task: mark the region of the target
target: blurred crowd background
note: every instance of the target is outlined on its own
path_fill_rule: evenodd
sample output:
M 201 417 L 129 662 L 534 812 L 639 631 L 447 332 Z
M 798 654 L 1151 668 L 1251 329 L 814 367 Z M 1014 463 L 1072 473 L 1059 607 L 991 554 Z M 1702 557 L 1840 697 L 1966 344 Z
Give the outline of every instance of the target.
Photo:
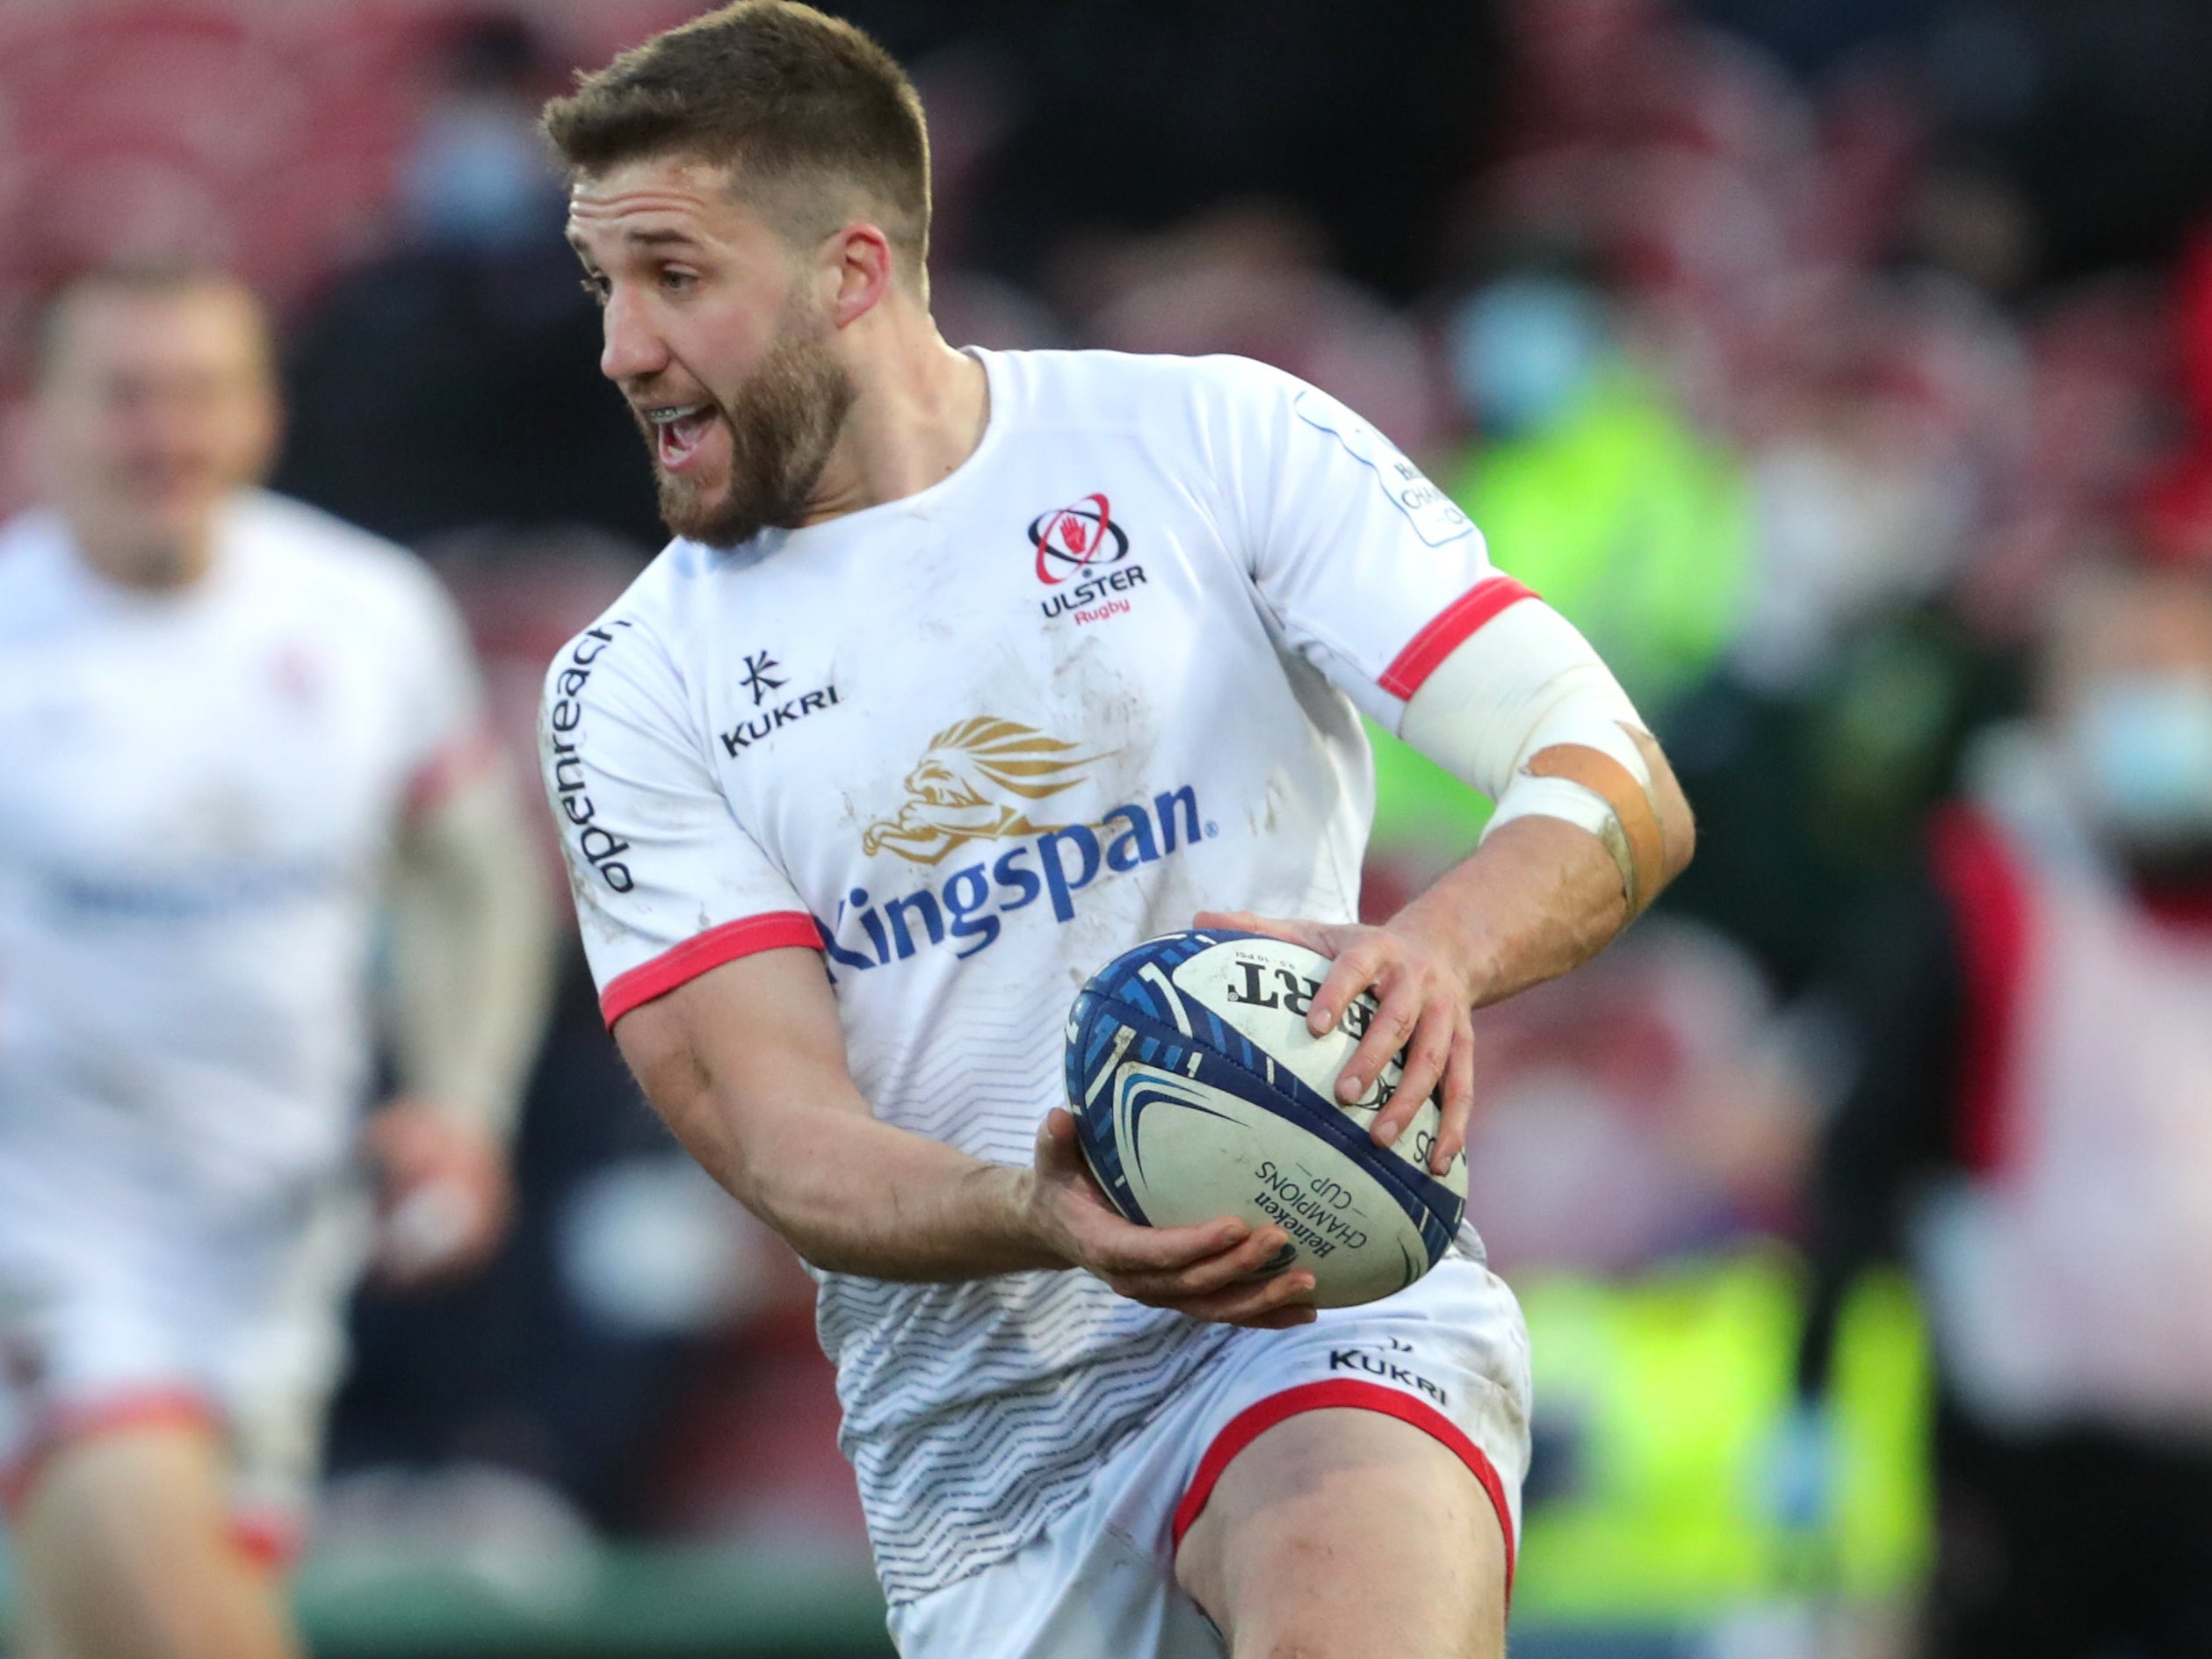
M 1584 628 L 1658 728 L 1702 817 L 1700 860 L 1664 905 L 1594 970 L 1480 1017 L 1485 1102 L 1470 1210 L 1527 1304 L 1536 1342 L 1539 1446 L 1516 1616 L 1525 1653 L 1894 1654 L 1930 1558 L 1928 1344 L 1903 1275 L 1863 1275 L 1842 1304 L 1832 1368 L 1835 1446 L 1812 1474 L 1791 1456 L 1811 1166 L 1861 1059 L 1834 985 L 1854 926 L 1918 851 L 1984 732 L 2026 707 L 2024 663 L 2054 599 L 2087 570 L 2212 559 L 2212 10 L 2181 0 L 830 0 L 913 67 L 935 130 L 936 310 L 953 343 L 1249 354 L 1305 376 L 1370 415 L 1473 514 L 1498 559 Z M 495 11 L 428 0 L 18 0 L 0 10 L 0 325 L 65 271 L 120 255 L 200 255 L 247 274 L 282 319 L 292 429 L 276 486 L 413 546 L 447 578 L 470 616 L 517 768 L 525 769 L 541 665 L 658 546 L 650 479 L 629 418 L 596 372 L 597 319 L 561 239 L 562 189 L 532 131 L 544 97 L 690 7 L 652 0 L 550 0 Z M 690 1651 L 750 1651 L 743 1588 L 864 1584 L 864 1548 L 801 1270 L 674 1149 L 618 1065 L 575 949 L 521 1132 L 522 1224 L 486 1278 L 427 1301 L 362 1296 L 309 1597 L 327 1646 L 459 1652 L 467 1619 L 502 1607 L 553 1623 L 639 1562 L 695 1561 L 724 1632 L 690 1627 Z M 1471 842 L 1482 804 L 1387 745 L 1368 905 L 1383 913 Z M 775 1639 L 821 1652 L 870 1624 L 821 1611 Z M 20 443 L 0 436 L 0 508 L 25 501 Z

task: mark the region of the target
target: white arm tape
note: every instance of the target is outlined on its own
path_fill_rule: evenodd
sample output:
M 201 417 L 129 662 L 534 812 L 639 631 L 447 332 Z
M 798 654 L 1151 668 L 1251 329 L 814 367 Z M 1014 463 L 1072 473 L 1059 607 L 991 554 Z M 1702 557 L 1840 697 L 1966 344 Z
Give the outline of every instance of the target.
M 1523 600 L 1508 607 L 1464 641 L 1415 692 L 1404 711 L 1399 733 L 1408 743 L 1497 803 L 1486 833 L 1519 817 L 1548 816 L 1574 824 L 1610 842 L 1621 833 L 1610 804 L 1595 792 L 1563 778 L 1534 777 L 1522 769 L 1541 751 L 1562 744 L 1584 746 L 1616 760 L 1642 787 L 1651 787 L 1651 769 L 1630 732 L 1647 730 L 1627 696 L 1587 641 L 1565 619 L 1538 601 Z

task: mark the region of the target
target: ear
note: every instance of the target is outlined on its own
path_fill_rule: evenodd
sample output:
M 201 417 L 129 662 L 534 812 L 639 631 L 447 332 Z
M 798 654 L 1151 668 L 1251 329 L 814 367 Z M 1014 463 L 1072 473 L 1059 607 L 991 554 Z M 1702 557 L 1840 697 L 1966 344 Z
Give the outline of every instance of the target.
M 873 310 L 889 292 L 893 282 L 894 256 L 887 237 L 877 226 L 857 220 L 835 232 L 825 243 L 826 263 L 835 282 L 830 309 L 834 326 L 842 329 Z
M 279 455 L 286 414 L 283 395 L 272 372 L 257 403 L 242 459 L 246 481 L 257 485 L 265 483 L 273 472 Z

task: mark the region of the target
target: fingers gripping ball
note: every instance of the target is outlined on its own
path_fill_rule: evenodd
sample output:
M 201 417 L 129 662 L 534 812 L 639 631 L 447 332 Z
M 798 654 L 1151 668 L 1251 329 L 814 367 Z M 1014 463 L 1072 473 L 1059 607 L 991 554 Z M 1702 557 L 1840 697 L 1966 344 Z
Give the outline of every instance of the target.
M 1316 951 L 1269 936 L 1218 930 L 1168 934 L 1122 955 L 1097 973 L 1077 996 L 1067 1026 L 1066 1082 L 1082 1150 L 1107 1196 L 1132 1222 L 1182 1226 L 1229 1215 L 1283 1229 L 1290 1241 L 1274 1271 L 1298 1265 L 1314 1275 L 1318 1306 L 1343 1306 L 1375 1301 L 1412 1284 L 1442 1259 L 1463 1217 L 1467 1180 L 1463 1157 L 1440 1179 L 1425 1167 L 1441 1124 L 1437 1101 L 1426 1102 L 1392 1148 L 1376 1145 L 1369 1130 L 1397 1086 L 1402 1057 L 1391 1062 L 1361 1102 L 1341 1107 L 1333 1096 L 1336 1080 L 1377 1006 L 1364 994 L 1327 1035 L 1312 1036 L 1305 1015 L 1330 964 Z

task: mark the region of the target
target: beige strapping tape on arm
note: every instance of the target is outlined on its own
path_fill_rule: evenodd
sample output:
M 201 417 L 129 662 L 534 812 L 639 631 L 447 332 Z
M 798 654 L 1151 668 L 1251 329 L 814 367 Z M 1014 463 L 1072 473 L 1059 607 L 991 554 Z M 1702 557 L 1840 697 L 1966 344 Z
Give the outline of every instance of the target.
M 1600 796 L 1611 810 L 1601 837 L 1621 873 L 1628 914 L 1638 915 L 1660 887 L 1665 868 L 1664 835 L 1647 790 L 1614 757 L 1579 745 L 1563 744 L 1548 747 L 1533 757 L 1525 770 L 1532 778 L 1560 778 Z
M 1650 794 L 1647 764 L 1634 736 L 1645 725 L 1616 680 L 1580 634 L 1548 606 L 1531 599 L 1511 606 L 1464 641 L 1413 696 L 1401 720 L 1400 735 L 1422 753 L 1497 802 L 1490 831 L 1524 816 L 1546 816 L 1575 825 L 1600 838 L 1617 865 L 1631 918 L 1656 894 L 1664 869 L 1663 836 Z

